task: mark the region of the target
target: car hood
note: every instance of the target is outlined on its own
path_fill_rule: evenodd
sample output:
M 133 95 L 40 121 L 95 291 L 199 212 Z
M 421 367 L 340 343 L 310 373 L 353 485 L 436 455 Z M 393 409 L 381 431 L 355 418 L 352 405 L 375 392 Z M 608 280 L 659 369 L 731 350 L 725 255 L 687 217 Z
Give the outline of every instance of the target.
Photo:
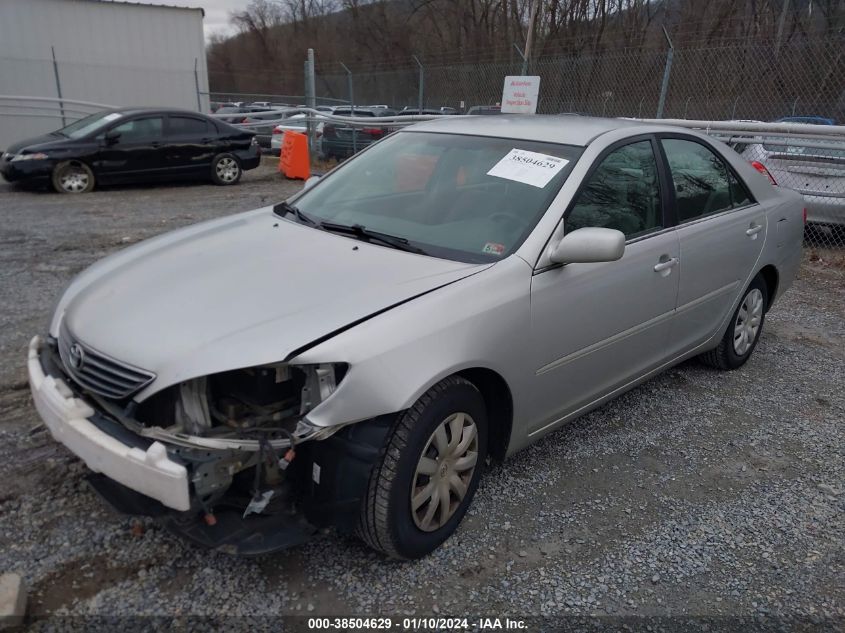
M 45 148 L 56 144 L 66 140 L 64 137 L 54 134 L 48 134 L 31 138 L 10 145 L 3 151 L 13 154 L 17 154 L 22 148 L 32 148 L 41 147 Z
M 449 261 L 391 249 L 332 234 L 279 218 L 269 208 L 199 225 L 144 242 L 104 260 L 74 282 L 59 305 L 62 320 L 76 339 L 107 356 L 156 373 L 157 378 L 139 399 L 169 385 L 194 377 L 226 370 L 280 361 L 311 343 L 401 303 L 477 272 L 489 266 Z

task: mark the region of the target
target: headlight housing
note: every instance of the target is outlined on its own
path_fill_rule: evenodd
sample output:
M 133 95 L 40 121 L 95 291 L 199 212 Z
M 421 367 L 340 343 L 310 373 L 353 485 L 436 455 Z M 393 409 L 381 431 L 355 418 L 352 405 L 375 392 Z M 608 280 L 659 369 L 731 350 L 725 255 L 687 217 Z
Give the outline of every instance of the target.
M 39 152 L 33 153 L 21 153 L 16 155 L 11 158 L 10 162 L 16 162 L 34 160 L 43 160 L 48 158 L 47 154 Z

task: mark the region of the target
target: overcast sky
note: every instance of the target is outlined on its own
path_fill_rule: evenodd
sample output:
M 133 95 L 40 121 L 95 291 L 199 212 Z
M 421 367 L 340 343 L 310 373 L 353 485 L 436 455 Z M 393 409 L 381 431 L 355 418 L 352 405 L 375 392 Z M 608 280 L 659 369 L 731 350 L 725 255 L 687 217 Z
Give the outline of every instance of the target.
M 227 34 L 233 32 L 228 22 L 229 11 L 242 10 L 248 4 L 248 0 L 134 0 L 144 4 L 161 4 L 194 7 L 200 7 L 205 10 L 204 25 L 206 38 L 213 33 L 222 33 Z

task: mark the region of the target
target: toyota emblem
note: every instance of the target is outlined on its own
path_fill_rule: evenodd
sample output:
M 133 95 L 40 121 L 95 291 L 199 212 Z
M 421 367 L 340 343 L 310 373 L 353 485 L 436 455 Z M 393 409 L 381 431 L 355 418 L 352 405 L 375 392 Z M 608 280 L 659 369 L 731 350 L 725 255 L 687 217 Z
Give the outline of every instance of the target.
M 75 343 L 71 345 L 69 350 L 70 364 L 74 369 L 79 370 L 83 367 L 85 354 L 83 348 Z

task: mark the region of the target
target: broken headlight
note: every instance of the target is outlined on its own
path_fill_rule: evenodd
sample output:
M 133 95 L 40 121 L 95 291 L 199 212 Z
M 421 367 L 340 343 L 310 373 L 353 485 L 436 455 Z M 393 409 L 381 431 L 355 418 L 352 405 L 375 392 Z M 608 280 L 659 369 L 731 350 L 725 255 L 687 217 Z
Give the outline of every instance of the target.
M 202 438 L 210 441 L 200 443 L 208 447 L 223 447 L 225 442 L 236 444 L 240 447 L 257 446 L 258 442 L 266 439 L 275 445 L 279 440 L 306 439 L 325 436 L 324 430 L 303 421 L 305 415 L 332 395 L 348 370 L 348 365 L 344 363 L 298 365 L 277 364 L 234 370 L 188 380 L 150 398 L 138 411 L 138 418 L 150 426 L 158 427 L 169 436 L 158 439 L 180 439 L 183 443 Z

